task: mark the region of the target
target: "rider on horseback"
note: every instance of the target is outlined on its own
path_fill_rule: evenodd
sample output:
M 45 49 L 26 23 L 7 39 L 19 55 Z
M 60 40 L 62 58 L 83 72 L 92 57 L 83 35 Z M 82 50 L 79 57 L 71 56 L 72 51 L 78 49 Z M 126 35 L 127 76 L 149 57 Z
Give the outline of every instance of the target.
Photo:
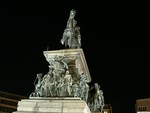
M 66 29 L 64 31 L 63 36 L 61 40 L 61 43 L 66 45 L 65 46 L 65 47 L 69 46 L 69 48 L 80 48 L 81 46 L 81 39 L 80 30 L 79 32 L 80 28 L 81 27 L 77 26 L 77 21 L 74 19 L 76 12 L 75 10 L 71 10 L 70 13 L 69 20 L 68 18 Z

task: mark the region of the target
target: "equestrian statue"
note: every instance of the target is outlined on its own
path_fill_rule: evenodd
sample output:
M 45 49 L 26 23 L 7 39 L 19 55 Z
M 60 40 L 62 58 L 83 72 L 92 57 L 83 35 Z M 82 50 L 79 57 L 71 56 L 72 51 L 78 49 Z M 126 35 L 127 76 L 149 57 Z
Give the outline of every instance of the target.
M 61 41 L 62 44 L 65 45 L 65 48 L 69 47 L 70 49 L 81 48 L 81 39 L 80 28 L 81 27 L 77 26 L 77 22 L 74 18 L 76 13 L 76 11 L 72 9 L 70 12 L 70 15 L 68 20 L 67 23 L 66 29 L 64 31 Z

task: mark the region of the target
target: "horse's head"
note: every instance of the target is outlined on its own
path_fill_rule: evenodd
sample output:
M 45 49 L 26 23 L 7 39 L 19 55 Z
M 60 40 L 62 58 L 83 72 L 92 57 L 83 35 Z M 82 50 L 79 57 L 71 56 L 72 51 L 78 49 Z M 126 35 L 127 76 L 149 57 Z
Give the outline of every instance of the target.
M 70 12 L 70 18 L 74 18 L 76 13 L 76 12 L 73 8 Z

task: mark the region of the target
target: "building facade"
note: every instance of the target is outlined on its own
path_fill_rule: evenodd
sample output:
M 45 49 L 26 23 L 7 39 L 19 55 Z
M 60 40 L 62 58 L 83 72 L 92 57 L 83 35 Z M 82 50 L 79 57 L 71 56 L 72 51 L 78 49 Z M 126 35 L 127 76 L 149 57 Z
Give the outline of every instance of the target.
M 109 104 L 105 104 L 103 111 L 103 113 L 112 113 L 112 106 Z
M 0 113 L 9 113 L 17 110 L 17 105 L 19 100 L 20 101 L 22 99 L 29 98 L 24 96 L 14 94 L 1 91 L 0 92 Z
M 135 107 L 135 112 L 138 113 L 150 113 L 150 98 L 146 98 L 148 99 L 140 99 L 136 100 Z

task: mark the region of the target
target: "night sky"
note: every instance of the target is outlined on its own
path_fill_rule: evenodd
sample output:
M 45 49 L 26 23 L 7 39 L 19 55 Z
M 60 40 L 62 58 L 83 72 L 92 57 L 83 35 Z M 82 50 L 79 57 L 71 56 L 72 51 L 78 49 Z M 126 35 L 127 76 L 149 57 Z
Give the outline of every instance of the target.
M 1 17 L 0 27 L 1 25 L 0 38 L 0 73 L 1 77 L 0 82 L 0 90 L 25 96 L 29 96 L 32 91 L 34 91 L 34 87 L 33 83 L 37 73 L 42 73 L 46 74 L 48 71 L 48 63 L 44 57 L 43 53 L 49 46 L 49 50 L 55 50 L 64 49 L 64 46 L 60 43 L 69 15 L 71 9 L 76 9 L 76 14 L 75 19 L 76 19 L 80 27 L 82 47 L 88 66 L 92 80 L 91 84 L 96 82 L 100 84 L 102 91 L 103 89 L 106 104 L 111 104 L 114 113 L 134 113 L 134 108 L 136 99 L 146 98 L 150 98 L 150 92 L 149 88 L 150 84 L 149 80 L 150 70 L 150 53 L 149 36 L 147 27 L 149 27 L 147 21 L 149 16 L 146 14 L 147 8 L 140 3 L 117 3 L 89 1 L 82 2 L 80 1 L 64 1 L 32 1 L 10 1 L 0 3 L 1 7 L 0 13 Z

